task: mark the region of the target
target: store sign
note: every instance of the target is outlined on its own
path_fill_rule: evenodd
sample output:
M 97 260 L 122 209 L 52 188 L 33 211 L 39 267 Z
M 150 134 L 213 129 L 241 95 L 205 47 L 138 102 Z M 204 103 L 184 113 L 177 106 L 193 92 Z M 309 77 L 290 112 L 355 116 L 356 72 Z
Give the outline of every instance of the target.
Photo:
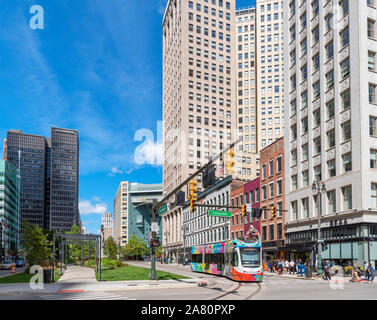
M 348 224 L 347 221 L 347 219 L 336 219 L 338 220 L 334 220 L 330 221 L 330 227 L 339 226 L 343 226 Z

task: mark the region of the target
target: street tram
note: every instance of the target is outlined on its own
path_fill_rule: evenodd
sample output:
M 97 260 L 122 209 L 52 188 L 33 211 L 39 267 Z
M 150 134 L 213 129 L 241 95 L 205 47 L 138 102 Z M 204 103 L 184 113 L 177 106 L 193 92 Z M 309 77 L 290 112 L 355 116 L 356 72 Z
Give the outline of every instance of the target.
M 212 274 L 226 277 L 236 281 L 245 282 L 261 282 L 263 277 L 262 252 L 262 247 L 259 233 L 252 225 L 243 239 L 237 239 L 227 242 L 192 247 L 192 252 L 191 271 Z

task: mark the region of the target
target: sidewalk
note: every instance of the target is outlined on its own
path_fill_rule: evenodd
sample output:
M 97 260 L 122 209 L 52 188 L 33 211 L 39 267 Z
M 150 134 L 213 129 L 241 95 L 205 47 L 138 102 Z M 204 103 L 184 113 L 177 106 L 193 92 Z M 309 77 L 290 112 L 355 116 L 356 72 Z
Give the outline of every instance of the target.
M 11 294 L 31 294 L 43 294 L 65 292 L 101 292 L 112 291 L 135 290 L 179 288 L 196 287 L 201 280 L 200 278 L 169 280 L 160 280 L 156 281 L 150 280 L 126 281 L 117 281 L 99 282 L 96 280 L 94 270 L 90 268 L 73 266 L 69 266 L 57 283 L 43 284 L 43 289 L 32 289 L 30 283 L 0 284 L 0 295 Z
M 319 281 L 323 280 L 319 277 L 313 276 L 310 278 L 306 278 L 305 274 L 304 273 L 302 277 L 297 274 L 282 273 L 281 275 L 277 272 L 270 272 L 264 271 L 264 275 L 268 277 L 272 277 L 273 276 L 278 277 L 295 279 L 310 280 L 315 280 Z M 314 272 L 313 275 L 316 275 Z

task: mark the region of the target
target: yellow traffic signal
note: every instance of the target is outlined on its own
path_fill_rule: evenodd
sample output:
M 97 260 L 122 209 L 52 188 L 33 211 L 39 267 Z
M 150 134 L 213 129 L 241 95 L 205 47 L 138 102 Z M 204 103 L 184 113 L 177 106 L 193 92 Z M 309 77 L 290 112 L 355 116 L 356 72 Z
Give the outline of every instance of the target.
M 271 219 L 275 219 L 276 217 L 276 211 L 275 207 L 271 207 Z
M 190 211 L 192 214 L 195 210 L 195 205 L 197 198 L 197 192 L 198 190 L 197 185 L 197 181 L 193 179 L 188 183 L 190 183 L 190 187 L 189 189 L 190 191 L 188 199 L 190 200 Z
M 246 214 L 246 205 L 242 205 L 241 208 L 242 212 L 241 210 L 242 218 L 245 218 Z
M 235 158 L 235 153 L 232 147 L 227 153 L 226 151 L 226 165 L 227 173 L 230 174 L 235 173 L 235 171 L 236 171 L 234 167 L 236 163 L 235 164 L 234 156 Z

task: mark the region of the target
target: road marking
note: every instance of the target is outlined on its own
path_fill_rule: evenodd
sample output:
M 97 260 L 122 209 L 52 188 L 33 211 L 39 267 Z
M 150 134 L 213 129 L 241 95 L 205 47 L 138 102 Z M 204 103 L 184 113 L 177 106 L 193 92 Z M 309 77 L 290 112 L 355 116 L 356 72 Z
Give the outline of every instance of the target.
M 64 293 L 39 296 L 44 300 L 136 300 L 134 299 L 130 299 L 127 297 L 121 295 L 99 292 L 101 293 L 91 292 L 87 292 L 83 293 Z

